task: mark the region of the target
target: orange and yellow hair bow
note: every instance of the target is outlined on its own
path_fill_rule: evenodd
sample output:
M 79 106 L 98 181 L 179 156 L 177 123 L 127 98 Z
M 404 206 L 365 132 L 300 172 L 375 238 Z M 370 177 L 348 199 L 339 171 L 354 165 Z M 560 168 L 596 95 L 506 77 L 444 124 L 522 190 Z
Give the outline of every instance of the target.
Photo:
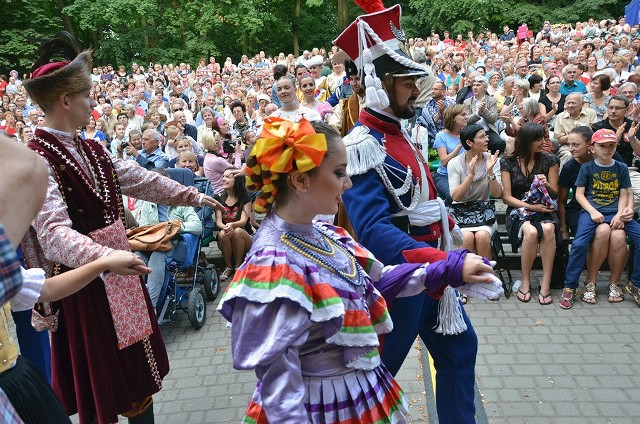
M 294 169 L 293 165 L 295 161 L 296 168 L 301 172 L 306 172 L 320 165 L 327 150 L 327 144 L 325 135 L 316 133 L 310 122 L 303 118 L 297 123 L 274 117 L 267 117 L 265 121 L 262 132 L 253 149 L 252 155 L 255 155 L 259 163 L 274 173 L 288 173 Z

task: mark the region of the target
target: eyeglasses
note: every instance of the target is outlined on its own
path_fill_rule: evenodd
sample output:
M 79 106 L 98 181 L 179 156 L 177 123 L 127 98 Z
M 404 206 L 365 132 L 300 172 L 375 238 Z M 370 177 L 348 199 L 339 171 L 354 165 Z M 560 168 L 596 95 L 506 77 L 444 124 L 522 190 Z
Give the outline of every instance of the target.
M 608 109 L 617 110 L 622 110 L 627 109 L 627 106 L 615 106 L 612 105 L 608 106 Z
M 181 111 L 185 110 L 182 108 L 175 108 L 177 109 L 173 109 L 173 112 Z

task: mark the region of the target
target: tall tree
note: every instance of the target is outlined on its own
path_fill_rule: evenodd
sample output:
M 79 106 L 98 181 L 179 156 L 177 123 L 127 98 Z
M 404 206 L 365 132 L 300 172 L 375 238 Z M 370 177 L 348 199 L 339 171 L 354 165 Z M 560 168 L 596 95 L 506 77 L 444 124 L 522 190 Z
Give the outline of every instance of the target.
M 56 0 L 44 0 L 35 2 L 27 0 L 15 0 L 0 7 L 0 41 L 0 69 L 8 69 L 17 68 L 24 73 L 32 65 L 37 45 L 28 41 L 28 38 L 42 39 L 51 36 L 63 28 L 62 16 Z

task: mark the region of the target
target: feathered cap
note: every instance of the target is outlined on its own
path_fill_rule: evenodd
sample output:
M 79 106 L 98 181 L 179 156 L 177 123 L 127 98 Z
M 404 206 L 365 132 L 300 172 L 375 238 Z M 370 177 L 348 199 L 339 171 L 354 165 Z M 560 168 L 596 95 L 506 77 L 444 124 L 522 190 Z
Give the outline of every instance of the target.
M 364 9 L 368 14 L 360 16 L 343 31 L 333 42 L 337 46 L 343 50 L 356 64 L 361 73 L 363 72 L 366 89 L 366 101 L 368 106 L 383 109 L 389 105 L 389 99 L 381 84 L 381 79 L 397 76 L 418 75 L 424 75 L 428 73 L 428 68 L 412 60 L 404 48 L 405 35 L 400 26 L 401 8 L 398 4 L 386 9 L 379 0 L 368 1 L 360 0 L 355 2 Z
M 38 50 L 39 56 L 31 69 L 31 76 L 23 84 L 32 100 L 44 110 L 65 94 L 77 94 L 88 90 L 92 87 L 91 78 L 91 50 L 81 51 L 73 37 L 68 32 L 60 32 L 55 38 L 44 40 Z M 52 61 L 57 56 L 68 60 L 58 61 Z

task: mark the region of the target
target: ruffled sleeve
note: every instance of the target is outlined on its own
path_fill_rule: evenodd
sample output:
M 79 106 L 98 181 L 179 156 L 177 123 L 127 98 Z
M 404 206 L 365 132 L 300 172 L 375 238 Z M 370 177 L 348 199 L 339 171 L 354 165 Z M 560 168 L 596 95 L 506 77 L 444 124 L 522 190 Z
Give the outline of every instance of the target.
M 246 301 L 257 304 L 285 304 L 295 306 L 299 310 L 293 315 L 306 314 L 309 323 L 320 323 L 326 342 L 344 347 L 344 366 L 361 369 L 372 369 L 379 365 L 378 334 L 391 331 L 392 325 L 387 311 L 385 302 L 367 277 L 363 293 L 338 279 L 319 265 L 288 248 L 282 243 L 275 243 L 270 246 L 265 246 L 250 252 L 242 266 L 237 271 L 218 307 L 219 312 L 235 327 L 236 309 Z M 248 358 L 244 366 L 253 366 L 259 363 Z M 261 331 L 256 337 L 261 338 L 270 331 Z M 307 324 L 303 325 L 298 322 L 297 327 L 306 328 Z
M 32 309 L 37 302 L 44 286 L 46 276 L 43 269 L 39 268 L 26 269 L 22 268 L 23 284 L 16 296 L 12 298 L 10 302 L 12 310 L 17 312 Z
M 278 299 L 287 299 L 297 304 L 308 313 L 311 321 L 320 322 L 335 320 L 340 321 L 345 311 L 342 299 L 329 283 L 318 278 L 318 268 L 293 255 L 287 249 L 277 246 L 268 246 L 249 253 L 241 267 L 237 270 L 220 303 L 218 310 L 228 321 L 232 321 L 232 312 L 236 299 L 243 298 L 253 302 L 266 304 Z
M 235 301 L 232 318 L 232 355 L 235 369 L 254 369 L 261 385 L 262 406 L 270 422 L 307 422 L 307 415 L 304 406 L 305 389 L 302 377 L 299 349 L 306 341 L 311 324 L 308 313 L 297 304 L 287 299 L 279 299 L 267 304 L 252 302 L 240 298 Z

